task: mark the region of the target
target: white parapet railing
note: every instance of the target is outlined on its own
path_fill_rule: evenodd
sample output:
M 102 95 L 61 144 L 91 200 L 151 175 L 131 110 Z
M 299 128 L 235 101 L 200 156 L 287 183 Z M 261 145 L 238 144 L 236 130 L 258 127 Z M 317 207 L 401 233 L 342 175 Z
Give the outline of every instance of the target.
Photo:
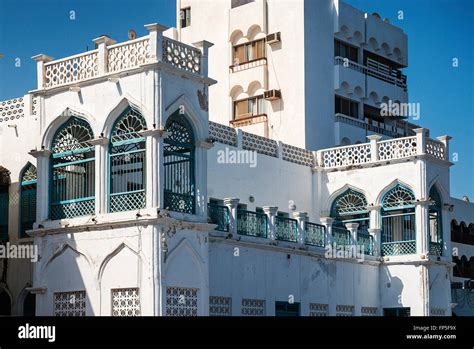
M 121 72 L 137 68 L 147 64 L 161 62 L 178 70 L 200 76 L 207 75 L 207 50 L 212 44 L 207 42 L 195 43 L 203 46 L 198 48 L 163 36 L 164 27 L 157 24 L 144 26 L 149 30 L 150 35 L 116 44 L 114 40 L 105 35 L 93 40 L 97 48 L 87 52 L 57 60 L 42 54 L 32 57 L 37 62 L 38 78 L 38 89 L 47 89 L 76 84 L 80 82 L 104 76 L 114 75 Z
M 328 149 L 321 150 L 317 152 L 319 158 L 318 161 L 319 166 L 325 168 L 333 168 L 365 164 L 371 162 L 371 148 L 369 143 L 365 143 L 367 144 L 362 144 L 332 148 Z
M 6 122 L 12 120 L 18 119 L 25 116 L 25 105 L 23 96 L 18 98 L 16 98 L 0 102 L 0 122 Z

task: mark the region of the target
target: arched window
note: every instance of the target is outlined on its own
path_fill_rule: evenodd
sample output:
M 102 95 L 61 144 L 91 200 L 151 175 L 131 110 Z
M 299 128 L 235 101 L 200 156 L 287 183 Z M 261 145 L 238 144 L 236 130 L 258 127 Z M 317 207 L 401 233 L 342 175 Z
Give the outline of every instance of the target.
M 429 197 L 429 229 L 430 243 L 429 248 L 430 254 L 434 255 L 441 256 L 442 252 L 442 237 L 441 202 L 441 198 L 437 190 L 434 185 L 430 190 Z
M 75 117 L 71 117 L 68 121 L 61 126 L 56 133 L 53 139 L 52 146 L 52 156 L 51 173 L 52 185 L 50 190 L 51 194 L 50 216 L 52 220 L 88 215 L 95 213 L 95 155 L 94 146 L 89 142 L 94 138 L 92 130 L 87 122 Z
M 382 255 L 394 255 L 411 254 L 416 253 L 415 207 L 415 198 L 412 191 L 400 185 L 398 185 L 386 193 L 382 201 Z
M 164 154 L 164 208 L 173 211 L 195 214 L 195 180 L 194 157 L 195 150 L 193 129 L 185 115 L 176 112 L 170 116 L 166 124 L 166 130 L 169 136 L 165 139 Z
M 145 139 L 139 132 L 146 130 L 146 124 L 145 120 L 139 111 L 129 106 L 116 121 L 112 129 L 109 156 L 109 161 L 110 169 L 109 174 L 110 178 L 109 191 L 109 212 L 116 212 L 140 209 L 144 208 L 146 204 L 145 185 L 145 164 L 146 160 Z
M 365 250 L 366 254 L 373 254 L 372 238 L 368 232 L 370 218 L 368 209 L 367 200 L 363 194 L 352 189 L 348 189 L 337 197 L 334 201 L 331 208 L 331 217 L 335 219 L 333 226 L 333 235 L 336 243 L 341 244 L 341 240 L 350 242 L 349 238 L 342 237 L 342 234 L 350 235 L 346 229 L 345 224 L 348 223 L 358 223 L 359 225 L 357 234 L 358 236 L 358 243 L 365 246 Z
M 36 208 L 37 186 L 37 170 L 35 166 L 29 163 L 25 167 L 21 174 L 20 191 L 20 238 L 24 238 L 28 237 L 25 231 L 33 228 L 33 224 L 36 220 Z
M 0 166 L 0 242 L 7 241 L 9 237 L 8 234 L 9 209 L 9 192 L 10 176 L 10 172 L 5 168 Z

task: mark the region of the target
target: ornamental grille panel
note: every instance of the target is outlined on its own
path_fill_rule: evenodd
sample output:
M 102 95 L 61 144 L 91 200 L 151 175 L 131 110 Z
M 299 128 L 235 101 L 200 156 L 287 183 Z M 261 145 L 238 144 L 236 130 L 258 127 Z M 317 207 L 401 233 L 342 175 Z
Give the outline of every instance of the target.
M 296 219 L 290 219 L 290 218 L 275 216 L 275 239 L 281 241 L 294 242 L 298 242 L 298 223 Z
M 430 316 L 446 316 L 446 309 L 442 308 L 431 308 L 430 314 L 432 315 Z
M 234 128 L 210 121 L 209 124 L 209 138 L 214 141 L 219 143 L 226 144 L 233 146 L 237 146 L 237 134 Z
M 278 157 L 278 145 L 276 141 L 260 136 L 244 132 L 242 132 L 242 148 L 246 150 L 252 150 L 258 153 L 274 157 Z
M 325 247 L 325 242 L 326 230 L 325 226 L 313 223 L 307 222 L 305 222 L 305 244 L 314 246 Z
M 209 303 L 209 316 L 231 316 L 232 314 L 232 306 L 231 308 L 232 302 L 232 298 L 230 297 L 210 296 Z
M 322 151 L 322 164 L 318 164 L 325 168 L 329 168 L 336 167 L 358 165 L 367 163 L 371 161 L 371 153 L 370 144 L 364 144 L 352 146 L 335 148 L 328 150 Z
M 237 233 L 241 235 L 245 235 L 249 236 L 265 238 L 267 237 L 267 215 L 263 213 L 247 211 L 243 210 L 237 210 Z
M 333 244 L 336 244 L 336 246 L 344 246 L 351 245 L 351 238 L 350 233 L 347 229 L 335 226 L 332 227 L 333 240 Z
M 318 317 L 328 316 L 328 304 L 310 303 L 309 308 L 309 316 Z
M 112 316 L 118 316 L 122 317 L 127 316 L 140 316 L 140 303 L 139 288 L 125 288 L 121 289 L 111 289 L 112 307 Z
M 177 316 L 181 317 L 186 316 L 198 316 L 198 289 L 194 288 L 170 287 L 166 287 L 166 316 Z
M 108 47 L 108 72 L 116 72 L 137 67 L 148 62 L 150 55 L 150 46 L 148 36 L 145 39 L 141 38 L 133 41 L 129 41 L 124 44 L 115 45 Z
M 396 242 L 382 243 L 382 254 L 383 256 L 394 255 L 399 255 L 412 254 L 416 253 L 416 241 L 403 241 L 399 242 Z
M 411 190 L 405 188 L 401 186 L 397 186 L 390 190 L 385 196 L 383 200 L 383 204 L 382 205 L 384 209 L 391 208 L 404 208 L 408 206 L 413 206 L 416 200 L 414 195 Z
M 146 124 L 145 120 L 141 114 L 135 107 L 129 106 L 116 120 L 112 129 L 111 136 L 111 143 L 109 155 L 110 176 L 109 185 L 109 212 L 114 212 L 127 211 L 141 209 L 145 207 L 145 182 L 146 160 L 145 139 L 139 132 L 146 130 Z
M 165 140 L 164 153 L 164 206 L 167 210 L 192 214 L 195 214 L 195 182 L 194 155 L 195 151 L 193 130 L 185 115 L 176 112 L 167 120 L 166 129 L 168 136 Z
M 44 87 L 48 88 L 62 85 L 87 79 L 98 76 L 98 49 L 84 54 L 78 55 L 73 57 L 44 64 Z
M 95 210 L 95 154 L 94 147 L 89 143 L 94 137 L 91 129 L 88 123 L 75 117 L 71 117 L 56 133 L 53 139 L 52 146 L 52 173 L 51 200 L 50 215 L 52 220 L 93 214 Z
M 64 292 L 54 293 L 54 316 L 86 316 L 86 291 L 74 291 L 70 292 Z
M 376 307 L 362 307 L 361 310 L 361 316 L 377 316 L 378 308 Z
M 426 141 L 426 153 L 438 159 L 442 160 L 446 160 L 446 156 L 445 145 L 441 142 L 436 141 L 428 139 Z
M 411 156 L 416 155 L 417 151 L 417 146 L 416 137 L 408 137 L 406 138 L 401 138 L 393 140 L 379 142 L 377 145 L 379 160 L 389 160 L 402 158 Z
M 24 101 L 22 96 L 18 98 L 12 99 L 0 102 L 0 122 L 18 119 L 21 117 L 24 117 Z
M 300 148 L 283 143 L 281 143 L 282 147 L 282 158 L 283 160 L 310 167 L 314 166 L 314 157 L 312 152 L 308 150 Z
M 358 232 L 357 237 L 357 244 L 362 247 L 363 253 L 367 255 L 373 255 L 374 253 L 374 249 L 373 236 L 365 233 Z
M 229 230 L 229 210 L 227 206 L 224 206 L 212 204 L 208 204 L 208 218 L 209 222 L 217 225 L 216 230 L 228 232 Z
M 349 317 L 354 315 L 354 306 L 348 305 L 337 305 L 336 308 L 336 316 L 345 317 Z
M 265 300 L 253 299 L 242 299 L 242 307 L 241 311 L 243 316 L 265 316 Z
M 164 37 L 163 40 L 163 61 L 177 68 L 191 73 L 200 74 L 201 70 L 201 51 L 198 49 L 193 47 L 171 39 Z
M 332 208 L 332 216 L 334 217 L 347 215 L 358 214 L 367 212 L 367 201 L 364 194 L 363 194 L 351 189 L 348 189 L 342 194 L 337 197 L 334 202 Z
M 27 164 L 29 165 L 24 169 L 21 180 L 20 191 L 20 238 L 28 237 L 26 230 L 32 229 L 33 225 L 36 220 L 36 208 L 37 186 L 37 171 L 35 166 L 31 164 Z

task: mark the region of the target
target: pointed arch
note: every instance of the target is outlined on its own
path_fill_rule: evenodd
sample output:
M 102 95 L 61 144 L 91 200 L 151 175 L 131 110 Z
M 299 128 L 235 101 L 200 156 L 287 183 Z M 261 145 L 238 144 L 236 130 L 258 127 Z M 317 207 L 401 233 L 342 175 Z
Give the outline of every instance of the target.
M 89 256 L 88 256 L 84 253 L 81 252 L 74 247 L 68 243 L 65 243 L 60 246 L 51 256 L 43 266 L 41 270 L 41 274 L 43 277 L 43 274 L 49 265 L 51 265 L 54 260 L 55 260 L 62 255 L 67 251 L 70 249 L 76 255 L 84 257 L 90 269 L 92 270 L 93 264 Z
M 32 229 L 33 225 L 36 220 L 37 187 L 37 168 L 30 162 L 27 163 L 20 172 L 20 198 L 19 217 L 20 223 L 19 238 L 25 238 L 29 237 L 26 233 L 26 231 Z
M 163 125 L 166 125 L 167 121 L 171 116 L 181 112 L 185 115 L 191 125 L 194 132 L 196 142 L 203 141 L 208 137 L 208 126 L 207 120 L 204 120 L 202 113 L 197 111 L 193 104 L 186 96 L 187 95 L 182 94 L 171 103 L 165 108 L 165 114 L 163 120 Z
M 31 282 L 27 282 L 19 294 L 16 304 L 16 310 L 18 315 L 23 316 L 35 316 L 35 302 L 36 296 L 29 291 L 28 289 L 32 287 Z
M 142 103 L 136 99 L 129 95 L 127 95 L 121 99 L 119 103 L 112 107 L 107 114 L 107 116 L 103 125 L 101 133 L 106 137 L 110 134 L 117 120 L 127 109 L 131 109 L 135 111 L 141 115 L 146 120 L 148 120 L 146 107 Z
M 384 187 L 379 193 L 375 201 L 376 206 L 380 206 L 382 205 L 382 201 L 385 195 L 396 186 L 401 186 L 406 188 L 412 192 L 413 193 L 415 193 L 414 186 L 404 181 L 398 180 L 400 179 L 395 179 Z
M 108 253 L 105 257 L 100 264 L 99 269 L 97 275 L 97 279 L 100 285 L 102 280 L 103 274 L 107 266 L 111 260 L 125 249 L 129 250 L 132 253 L 139 259 L 140 263 L 146 263 L 146 259 L 145 256 L 131 246 L 126 242 L 121 242 L 121 243 Z
M 358 187 L 354 186 L 350 184 L 345 184 L 345 185 L 338 189 L 332 193 L 331 194 L 325 202 L 324 207 L 324 211 L 322 212 L 325 212 L 329 214 L 331 211 L 332 206 L 337 197 L 341 196 L 343 194 L 347 191 L 349 190 L 360 193 L 365 197 L 367 197 L 367 192 L 364 190 Z
M 178 256 L 181 250 L 186 250 L 194 261 L 194 265 L 198 267 L 201 276 L 204 275 L 202 266 L 205 262 L 201 255 L 198 253 L 186 238 L 183 238 L 173 249 L 169 251 L 166 262 L 165 267 L 163 271 L 163 277 L 166 277 L 166 274 L 169 268 L 176 256 Z

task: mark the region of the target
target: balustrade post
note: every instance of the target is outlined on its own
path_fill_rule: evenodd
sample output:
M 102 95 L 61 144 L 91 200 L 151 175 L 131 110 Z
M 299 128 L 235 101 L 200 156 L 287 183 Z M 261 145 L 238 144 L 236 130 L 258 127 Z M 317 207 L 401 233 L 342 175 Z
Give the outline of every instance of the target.
M 37 89 L 41 89 L 45 88 L 45 63 L 47 63 L 53 60 L 53 58 L 44 54 L 41 54 L 30 57 L 35 61 L 37 62 Z
M 375 162 L 379 160 L 378 146 L 377 145 L 378 141 L 383 137 L 380 135 L 370 135 L 366 137 L 369 139 L 370 143 L 371 158 L 371 162 Z
M 204 77 L 208 77 L 208 62 L 209 48 L 213 46 L 214 44 L 205 40 L 197 42 L 196 41 L 193 45 L 201 50 L 201 58 L 200 75 Z
M 272 240 L 276 240 L 275 222 L 276 218 L 275 218 L 278 211 L 278 207 L 274 206 L 264 206 L 263 209 L 265 213 L 267 216 L 268 226 L 267 224 L 268 230 L 268 237 Z
M 444 136 L 437 137 L 437 140 L 441 142 L 444 146 L 445 150 L 444 160 L 450 161 L 449 160 L 449 141 L 453 138 L 447 135 L 442 135 Z
M 108 202 L 109 198 L 108 197 L 108 171 L 107 150 L 109 142 L 108 138 L 97 138 L 90 141 L 90 144 L 95 147 L 95 213 L 96 215 L 107 212 Z
M 417 155 L 424 155 L 426 152 L 426 138 L 427 129 L 423 128 L 417 128 L 412 131 L 414 131 L 416 135 L 417 151 Z
M 377 257 L 381 256 L 382 253 L 381 248 L 381 229 L 379 228 L 369 228 L 368 230 L 369 234 L 373 237 L 373 245 L 374 243 L 373 250 L 374 256 L 378 256 Z
M 108 45 L 112 45 L 116 43 L 116 41 L 105 35 L 104 35 L 92 40 L 95 43 L 98 50 L 98 75 L 100 76 L 106 74 L 108 71 L 108 51 L 107 47 Z
M 356 247 L 357 249 L 357 235 L 359 224 L 360 223 L 346 223 L 345 226 L 347 230 L 349 230 L 352 243 L 352 245 Z
M 308 220 L 308 214 L 305 212 L 293 212 L 293 218 L 297 220 L 298 224 L 298 235 L 297 237 L 298 243 L 305 245 L 305 225 Z
M 333 238 L 332 227 L 334 220 L 332 217 L 321 217 L 320 221 L 322 225 L 324 225 L 326 229 L 326 245 L 325 247 L 326 249 L 328 245 L 332 246 Z
M 416 238 L 416 253 L 420 256 L 427 255 L 429 248 L 429 239 L 430 241 L 429 232 L 429 199 L 421 200 L 416 202 L 415 211 L 415 228 L 416 230 L 415 234 Z
M 149 32 L 150 57 L 150 60 L 158 62 L 158 61 L 162 61 L 163 53 L 163 32 L 167 29 L 165 26 L 155 23 L 151 24 L 148 24 L 144 26 Z
M 237 236 L 237 214 L 238 206 L 240 199 L 238 198 L 225 198 L 224 201 L 224 205 L 228 207 L 229 211 L 229 233 L 233 235 L 233 236 Z
M 49 216 L 49 197 L 50 193 L 49 189 L 50 167 L 49 168 L 50 162 L 51 151 L 44 149 L 40 150 L 34 150 L 28 153 L 37 159 L 37 190 L 36 213 L 36 224 L 39 224 L 44 221 L 48 220 Z

